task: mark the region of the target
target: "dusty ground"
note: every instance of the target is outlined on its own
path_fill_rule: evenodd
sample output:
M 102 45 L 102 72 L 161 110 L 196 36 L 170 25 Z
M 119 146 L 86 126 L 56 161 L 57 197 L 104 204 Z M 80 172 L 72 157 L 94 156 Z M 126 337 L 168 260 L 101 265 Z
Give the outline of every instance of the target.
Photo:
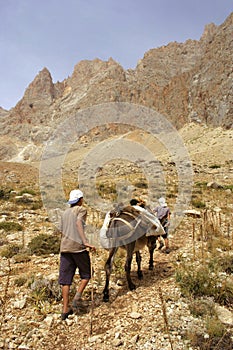
M 102 350 L 117 347 L 124 349 L 172 349 L 181 350 L 201 349 L 191 345 L 192 334 L 200 334 L 207 337 L 203 319 L 194 318 L 190 313 L 187 300 L 182 296 L 179 288 L 175 281 L 174 271 L 181 258 L 193 259 L 193 226 L 198 231 L 202 220 L 185 216 L 180 226 L 171 235 L 171 253 L 167 255 L 159 251 L 154 252 L 155 268 L 152 272 L 148 270 L 148 252 L 144 249 L 142 264 L 144 279 L 139 281 L 136 275 L 136 265 L 133 261 L 132 276 L 138 288 L 133 292 L 129 291 L 124 278 L 123 263 L 124 259 L 119 257 L 111 279 L 110 303 L 102 303 L 102 293 L 104 282 L 104 263 L 107 253 L 100 248 L 92 258 L 94 273 L 92 281 L 88 287 L 85 296 L 89 303 L 88 313 L 77 316 L 71 316 L 69 321 L 60 322 L 61 302 L 45 303 L 31 301 L 31 291 L 25 286 L 15 286 L 15 280 L 19 277 L 33 278 L 48 277 L 56 279 L 59 261 L 59 255 L 44 257 L 32 256 L 30 261 L 18 263 L 10 261 L 11 272 L 9 276 L 8 260 L 1 258 L 1 333 L 0 348 L 5 349 L 98 349 Z M 209 129 L 203 126 L 191 124 L 180 131 L 193 163 L 194 179 L 192 199 L 206 203 L 207 208 L 221 213 L 222 225 L 225 234 L 228 230 L 232 238 L 232 217 L 233 201 L 232 190 L 208 188 L 204 190 L 197 185 L 212 182 L 232 188 L 233 182 L 233 130 Z M 13 200 L 0 200 L 1 220 L 6 216 L 8 220 L 18 221 L 24 224 L 24 239 L 26 243 L 40 232 L 53 234 L 54 230 L 53 226 L 48 220 L 46 211 L 42 208 L 33 211 L 26 205 L 19 205 Z M 0 167 L 1 188 L 18 191 L 24 189 L 34 189 L 36 193 L 35 198 L 39 201 L 38 169 L 30 165 L 1 162 Z M 95 144 L 90 145 L 68 155 L 65 163 L 74 170 L 65 172 L 64 179 L 65 193 L 76 182 L 76 172 L 75 163 L 79 163 L 84 151 L 87 153 Z M 159 147 L 157 141 L 148 142 L 148 137 L 135 131 L 125 136 L 130 139 L 143 141 L 152 150 L 156 150 L 156 155 L 163 163 L 166 158 L 163 147 Z M 172 185 L 169 189 L 174 195 L 175 184 L 171 181 L 176 178 L 173 165 L 166 164 L 167 178 Z M 11 242 L 21 242 L 22 238 L 18 233 L 9 233 L 6 238 Z M 226 345 L 216 344 L 210 349 L 227 349 Z M 201 253 L 201 243 L 197 243 L 196 250 L 197 258 Z M 172 210 L 175 199 L 172 195 L 168 201 Z M 189 209 L 196 209 L 189 203 Z M 16 303 L 21 301 L 25 302 L 21 305 Z M 106 180 L 106 175 L 101 179 Z

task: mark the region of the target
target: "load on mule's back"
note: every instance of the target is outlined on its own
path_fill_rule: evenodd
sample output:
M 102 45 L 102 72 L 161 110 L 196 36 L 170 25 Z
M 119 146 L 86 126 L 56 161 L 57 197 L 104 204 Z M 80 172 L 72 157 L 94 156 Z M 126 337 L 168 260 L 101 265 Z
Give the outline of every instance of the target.
M 119 247 L 120 247 L 126 250 L 125 271 L 129 289 L 132 290 L 136 288 L 135 284 L 132 282 L 130 274 L 132 258 L 134 253 L 136 254 L 136 259 L 138 267 L 137 273 L 140 280 L 143 277 L 141 267 L 141 259 L 140 250 L 146 245 L 148 246 L 150 254 L 149 269 L 153 269 L 153 253 L 156 246 L 156 242 L 157 236 L 161 235 L 164 231 L 158 219 L 152 214 L 143 208 L 136 205 L 134 206 L 126 206 L 118 205 L 114 210 L 107 213 L 104 222 L 103 226 L 100 232 L 100 242 L 103 247 L 109 250 L 109 255 L 105 264 L 106 280 L 105 287 L 103 293 L 104 294 L 103 301 L 109 301 L 109 282 L 114 258 Z

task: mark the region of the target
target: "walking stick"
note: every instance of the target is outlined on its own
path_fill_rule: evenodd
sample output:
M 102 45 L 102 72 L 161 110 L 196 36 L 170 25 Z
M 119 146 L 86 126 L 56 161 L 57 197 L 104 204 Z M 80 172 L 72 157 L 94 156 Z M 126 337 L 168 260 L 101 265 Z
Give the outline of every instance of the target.
M 90 249 L 90 253 L 91 269 L 91 304 L 90 321 L 90 336 L 92 335 L 93 325 L 93 318 L 94 302 L 94 294 L 93 277 L 93 256 L 91 252 L 91 251 Z

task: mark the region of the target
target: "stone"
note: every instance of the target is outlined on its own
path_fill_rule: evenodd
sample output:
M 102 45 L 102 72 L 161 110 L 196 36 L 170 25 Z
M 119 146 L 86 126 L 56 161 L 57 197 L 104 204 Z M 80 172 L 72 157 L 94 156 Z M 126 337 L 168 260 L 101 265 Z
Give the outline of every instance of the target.
M 138 319 L 142 317 L 142 315 L 140 313 L 136 312 L 131 312 L 129 316 L 134 319 Z
M 51 327 L 53 323 L 54 319 L 52 315 L 50 315 L 46 316 L 46 318 L 44 319 L 44 323 L 49 327 Z
M 216 189 L 223 188 L 223 186 L 215 182 L 209 182 L 208 184 L 207 182 L 207 187 L 210 188 Z
M 232 193 L 231 189 L 226 189 L 225 192 L 227 196 L 233 195 L 232 194 Z
M 196 210 L 184 210 L 183 213 L 188 216 L 191 216 L 195 218 L 200 218 L 201 216 L 201 212 Z
M 216 305 L 215 308 L 217 314 L 220 321 L 223 323 L 228 325 L 233 326 L 233 312 L 232 312 L 224 307 L 222 306 Z
M 26 300 L 28 299 L 24 298 L 20 300 L 16 300 L 13 305 L 14 305 L 14 308 L 21 309 L 23 309 L 24 308 L 26 304 Z
M 123 341 L 120 339 L 115 339 L 112 341 L 112 345 L 115 347 L 118 347 L 122 345 L 123 345 Z

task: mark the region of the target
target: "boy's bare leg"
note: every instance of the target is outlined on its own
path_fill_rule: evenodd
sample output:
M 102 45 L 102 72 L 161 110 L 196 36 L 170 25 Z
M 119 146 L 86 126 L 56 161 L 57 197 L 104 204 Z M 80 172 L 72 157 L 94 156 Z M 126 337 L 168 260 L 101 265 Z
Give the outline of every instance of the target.
M 69 310 L 69 295 L 70 285 L 64 285 L 62 286 L 62 290 L 63 306 L 63 313 L 67 313 Z
M 89 279 L 82 279 L 77 289 L 77 291 L 74 297 L 74 301 L 75 300 L 81 299 L 82 294 L 89 281 Z
M 81 298 L 84 290 L 89 281 L 89 279 L 82 279 L 76 293 L 72 302 L 72 307 L 74 311 L 79 311 L 84 310 L 82 311 L 86 310 L 86 307 Z

